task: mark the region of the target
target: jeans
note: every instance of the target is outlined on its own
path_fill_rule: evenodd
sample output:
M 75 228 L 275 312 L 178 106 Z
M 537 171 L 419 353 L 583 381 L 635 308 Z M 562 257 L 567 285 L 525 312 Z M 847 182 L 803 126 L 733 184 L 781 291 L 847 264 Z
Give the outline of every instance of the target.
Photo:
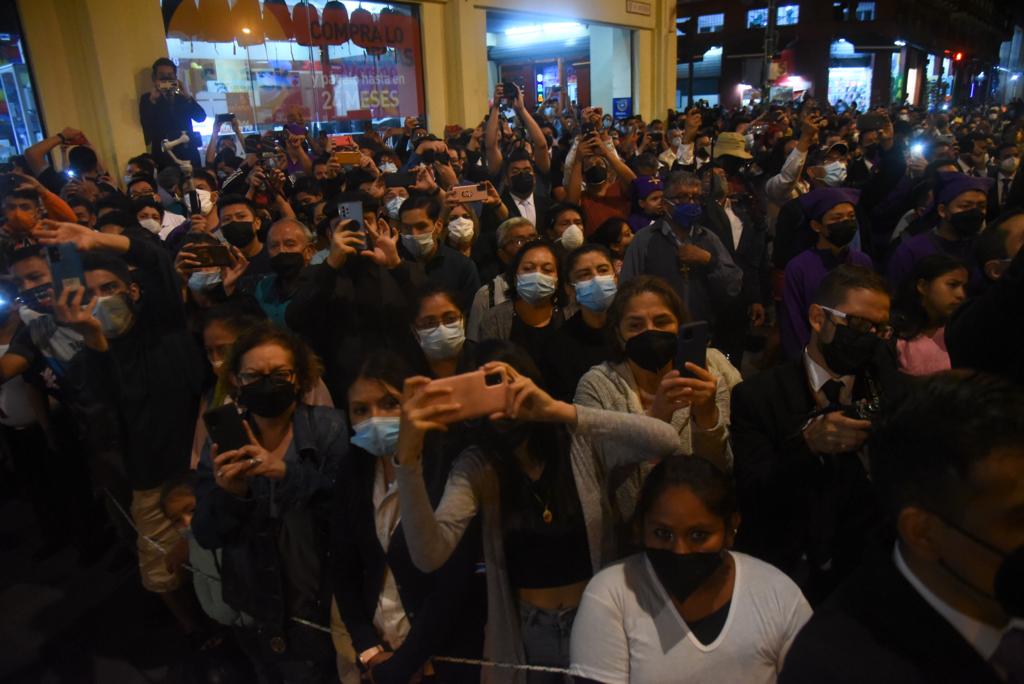
M 521 623 L 521 636 L 528 665 L 568 668 L 570 664 L 570 640 L 572 627 L 577 609 L 572 608 L 557 612 L 547 611 L 520 600 L 519 607 Z M 532 684 L 563 684 L 569 681 L 567 676 L 561 674 L 529 671 L 527 675 L 527 683 Z

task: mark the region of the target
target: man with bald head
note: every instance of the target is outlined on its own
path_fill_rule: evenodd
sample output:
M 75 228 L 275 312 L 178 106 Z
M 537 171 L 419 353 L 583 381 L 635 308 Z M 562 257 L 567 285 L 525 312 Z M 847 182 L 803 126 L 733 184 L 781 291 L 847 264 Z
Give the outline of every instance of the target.
M 293 218 L 283 218 L 272 225 L 267 236 L 267 247 L 272 273 L 260 280 L 256 286 L 253 295 L 270 320 L 279 326 L 286 327 L 285 312 L 296 290 L 299 276 L 302 270 L 309 262 L 315 251 L 312 233 L 303 223 Z

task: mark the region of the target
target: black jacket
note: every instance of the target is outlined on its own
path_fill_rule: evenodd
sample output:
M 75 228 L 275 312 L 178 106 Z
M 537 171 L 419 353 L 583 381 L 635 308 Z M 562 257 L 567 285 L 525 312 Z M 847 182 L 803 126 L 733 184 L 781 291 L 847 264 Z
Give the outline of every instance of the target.
M 757 208 L 744 201 L 733 201 L 733 210 L 742 221 L 744 226 L 738 246 L 733 243 L 732 227 L 724 208 L 717 201 L 709 200 L 705 206 L 707 227 L 717 235 L 719 239 L 729 252 L 734 262 L 743 272 L 743 283 L 741 292 L 736 301 L 744 306 L 754 303 L 768 304 L 770 297 L 770 267 L 767 250 L 767 239 L 764 221 Z
M 786 658 L 778 684 L 842 684 L 994 684 L 1000 681 L 993 670 L 967 641 L 917 593 L 896 567 L 890 556 L 877 558 L 860 570 L 818 609 L 796 638 Z
M 326 263 L 307 267 L 301 272 L 296 291 L 286 311 L 285 318 L 288 327 L 308 340 L 325 364 L 325 382 L 337 401 L 348 387 L 366 351 L 379 347 L 404 349 L 402 342 L 409 334 L 409 304 L 410 296 L 427 281 L 419 264 L 403 261 L 396 269 L 387 270 L 354 255 L 341 269 L 336 270 Z
M 551 199 L 535 189 L 533 196 L 533 200 L 535 207 L 536 222 L 535 227 L 539 234 L 543 234 L 546 224 L 545 220 L 550 209 L 553 203 Z M 519 209 L 510 191 L 506 189 L 501 194 L 502 201 L 508 209 L 510 217 L 517 217 L 521 216 Z
M 382 549 L 376 533 L 373 497 L 375 457 L 356 447 L 339 475 L 335 491 L 331 549 L 334 592 L 340 615 L 351 636 L 355 651 L 359 653 L 383 643 L 373 623 L 387 569 L 391 570 L 411 628 L 403 644 L 388 661 L 374 668 L 374 682 L 406 683 L 432 655 L 449 655 L 480 658 L 485 608 L 483 575 L 474 575 L 476 563 L 482 556 L 479 522 L 474 521 L 445 566 L 433 573 L 422 573 L 412 563 L 401 523 L 395 528 L 386 552 Z M 423 472 L 432 506 L 439 503 L 446 484 L 450 463 L 439 448 L 426 448 L 424 452 Z M 474 668 L 436 663 L 435 667 L 443 681 L 479 681 L 479 672 Z
M 878 523 L 878 507 L 862 461 L 856 454 L 820 455 L 811 452 L 802 436 L 802 429 L 816 406 L 801 358 L 751 377 L 733 389 L 730 431 L 736 482 L 743 522 L 736 543 L 737 549 L 772 563 L 792 577 L 801 587 L 812 603 L 825 597 L 860 561 L 868 539 Z M 882 347 L 877 364 L 885 367 L 875 372 L 881 398 L 890 400 L 902 389 L 888 348 Z M 867 395 L 866 383 L 858 381 L 854 388 L 854 400 Z

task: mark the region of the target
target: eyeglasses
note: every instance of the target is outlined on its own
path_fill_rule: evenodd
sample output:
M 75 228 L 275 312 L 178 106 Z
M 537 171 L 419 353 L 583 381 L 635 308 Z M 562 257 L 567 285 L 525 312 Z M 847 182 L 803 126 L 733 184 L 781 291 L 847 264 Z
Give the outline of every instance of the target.
M 699 203 L 702 198 L 698 192 L 697 194 L 683 194 L 672 197 L 663 196 L 662 201 L 669 206 L 674 207 L 683 203 Z
M 876 324 L 865 318 L 845 313 L 825 306 L 820 307 L 831 316 L 843 320 L 848 327 L 858 332 L 872 334 L 883 340 L 888 340 L 893 336 L 894 330 L 892 326 Z
M 261 373 L 253 371 L 243 371 L 238 374 L 239 382 L 244 386 L 259 382 L 265 378 L 269 378 L 272 382 L 284 384 L 292 382 L 295 377 L 295 371 L 292 369 L 280 369 L 267 373 Z
M 417 330 L 423 331 L 432 329 L 442 325 L 448 326 L 457 324 L 462 320 L 462 316 L 453 312 L 445 314 L 439 318 L 433 316 L 424 318 L 416 321 L 414 325 Z
M 534 234 L 534 235 L 522 237 L 516 237 L 510 238 L 503 243 L 502 247 L 514 246 L 517 250 L 528 242 L 537 239 L 538 235 Z

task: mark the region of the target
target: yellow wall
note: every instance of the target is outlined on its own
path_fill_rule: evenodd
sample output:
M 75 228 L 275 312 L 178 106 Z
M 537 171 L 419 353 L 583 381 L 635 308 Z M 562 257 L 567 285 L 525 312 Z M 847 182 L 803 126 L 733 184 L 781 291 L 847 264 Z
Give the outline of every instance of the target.
M 167 55 L 159 0 L 17 0 L 47 131 L 51 135 L 68 125 L 85 130 L 117 177 L 129 157 L 145 150 L 138 115 L 138 97 L 149 88 L 148 68 L 155 58 Z M 634 111 L 648 117 L 662 117 L 675 100 L 675 0 L 650 0 L 652 11 L 649 17 L 627 13 L 625 0 L 421 0 L 426 111 L 433 132 L 440 135 L 446 123 L 474 124 L 485 116 L 489 99 L 485 34 L 487 9 L 533 13 L 590 22 L 620 25 L 633 29 L 633 87 Z

